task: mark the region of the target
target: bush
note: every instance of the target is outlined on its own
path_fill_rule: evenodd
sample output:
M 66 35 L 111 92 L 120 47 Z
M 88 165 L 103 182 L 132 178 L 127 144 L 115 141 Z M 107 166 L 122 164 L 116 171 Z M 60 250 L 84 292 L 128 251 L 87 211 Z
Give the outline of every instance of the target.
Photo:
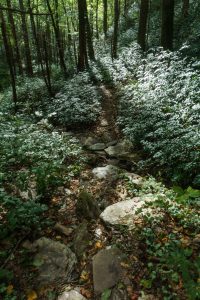
M 164 51 L 156 51 L 158 52 L 148 54 L 146 59 L 143 59 L 141 64 L 137 71 L 137 76 L 138 80 L 135 84 L 131 83 L 124 86 L 121 93 L 119 122 L 123 128 L 123 132 L 127 135 L 130 140 L 138 146 L 143 148 L 148 159 L 141 165 L 155 165 L 165 172 L 165 176 L 170 177 L 177 182 L 187 183 L 193 181 L 194 185 L 199 183 L 200 147 L 200 129 L 199 125 L 200 107 L 199 103 L 200 91 L 200 75 L 193 62 L 188 62 L 186 58 L 182 59 L 180 52 L 171 53 Z
M 51 130 L 48 124 L 49 123 L 41 122 L 35 125 L 29 123 L 21 117 L 17 116 L 13 117 L 1 115 L 0 142 L 1 146 L 0 151 L 0 182 L 11 185 L 12 184 L 22 191 L 26 191 L 31 182 L 35 182 L 37 191 L 40 196 L 44 196 L 51 189 L 65 182 L 69 181 L 71 177 L 75 175 L 80 171 L 82 160 L 80 156 L 81 152 L 76 140 L 71 138 L 63 133 L 59 133 Z
M 87 73 L 82 73 L 71 79 L 66 82 L 64 87 L 56 96 L 52 101 L 49 107 L 48 111 L 49 119 L 56 123 L 67 126 L 71 126 L 83 124 L 90 124 L 96 120 L 100 112 L 100 96 L 97 91 L 97 88 L 93 86 L 91 82 Z

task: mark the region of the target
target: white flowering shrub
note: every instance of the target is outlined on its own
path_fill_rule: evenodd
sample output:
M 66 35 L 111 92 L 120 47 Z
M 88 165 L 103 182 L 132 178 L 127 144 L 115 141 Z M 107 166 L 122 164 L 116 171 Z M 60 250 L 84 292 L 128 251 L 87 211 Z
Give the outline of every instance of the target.
M 155 53 L 149 53 L 137 70 L 137 74 L 138 81 L 125 85 L 122 90 L 121 94 L 119 122 L 123 128 L 123 132 L 137 145 L 143 148 L 147 157 L 146 163 L 157 165 L 162 170 L 167 170 L 166 175 L 176 181 L 188 182 L 193 180 L 196 184 L 200 183 L 200 74 L 198 69 L 194 62 L 188 62 L 186 58 L 182 58 L 179 52 L 171 53 L 159 50 Z
M 0 135 L 0 142 L 1 146 L 0 151 L 0 185 L 8 182 L 22 191 L 26 191 L 31 180 L 33 179 L 35 183 L 38 195 L 43 197 L 51 190 L 57 186 L 61 185 L 65 182 L 67 182 L 80 171 L 83 161 L 81 157 L 81 149 L 78 145 L 77 141 L 64 134 L 48 129 L 50 128 L 45 129 L 41 123 L 35 125 L 30 123 L 19 116 L 13 117 L 0 115 L 1 122 Z
M 56 123 L 63 125 L 70 126 L 84 124 L 89 124 L 97 120 L 101 109 L 100 103 L 101 99 L 100 95 L 98 92 L 97 88 L 93 86 L 91 82 L 87 73 L 81 73 L 66 82 L 63 88 L 52 100 L 52 102 L 49 106 L 48 111 L 49 119 Z
M 120 54 L 118 58 L 114 60 L 110 57 L 110 53 L 102 57 L 102 55 L 98 57 L 97 63 L 93 63 L 91 67 L 93 74 L 97 81 L 103 82 L 110 83 L 118 84 L 123 81 L 130 80 L 135 77 L 136 73 L 136 71 L 140 63 L 142 58 L 142 54 L 139 47 L 136 43 L 133 43 L 130 47 L 126 47 L 122 48 Z

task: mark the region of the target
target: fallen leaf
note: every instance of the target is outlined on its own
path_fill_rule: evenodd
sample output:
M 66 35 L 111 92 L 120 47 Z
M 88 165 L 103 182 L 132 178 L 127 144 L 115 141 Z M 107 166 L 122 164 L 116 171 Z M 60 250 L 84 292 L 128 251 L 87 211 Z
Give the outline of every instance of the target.
M 82 287 L 80 291 L 82 295 L 88 299 L 92 298 L 92 294 L 90 290 L 83 288 Z
M 81 274 L 80 279 L 84 281 L 87 281 L 89 278 L 89 273 L 85 271 L 84 270 Z
M 95 249 L 102 249 L 103 247 L 103 245 L 101 241 L 97 241 L 95 244 Z
M 33 300 L 38 299 L 37 293 L 34 291 L 30 291 L 29 293 L 28 291 L 27 300 Z
M 8 295 L 12 294 L 14 287 L 13 285 L 8 285 L 6 289 L 6 291 Z

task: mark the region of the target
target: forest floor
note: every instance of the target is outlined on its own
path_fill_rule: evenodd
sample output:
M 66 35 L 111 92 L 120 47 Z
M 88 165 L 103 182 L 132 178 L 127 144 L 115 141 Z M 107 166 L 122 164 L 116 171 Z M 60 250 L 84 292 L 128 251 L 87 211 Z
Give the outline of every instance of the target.
M 26 236 L 11 248 L 9 259 L 3 263 L 14 270 L 15 278 L 14 284 L 8 287 L 8 292 L 17 289 L 22 299 L 39 299 L 43 300 L 50 299 L 81 299 L 124 300 L 128 299 L 135 300 L 152 300 L 161 299 L 152 288 L 148 286 L 148 282 L 143 281 L 143 289 L 140 282 L 147 272 L 145 257 L 146 245 L 138 238 L 137 231 L 129 230 L 129 223 L 131 219 L 140 226 L 142 221 L 130 212 L 134 207 L 126 207 L 125 214 L 120 215 L 120 207 L 113 213 L 113 205 L 131 199 L 136 200 L 136 208 L 140 198 L 134 197 L 130 187 L 138 191 L 145 178 L 137 174 L 137 163 L 139 154 L 133 151 L 133 146 L 124 139 L 117 125 L 117 100 L 115 88 L 102 85 L 99 88 L 103 98 L 101 115 L 97 123 L 90 128 L 82 129 L 68 133 L 78 139 L 82 146 L 86 164 L 79 177 L 72 180 L 69 186 L 60 187 L 50 199 L 49 209 L 45 217 L 53 222 L 46 226 L 38 236 Z M 66 253 L 62 248 L 61 243 L 67 246 L 70 252 L 66 258 Z M 9 248 L 13 241 L 6 240 L 4 246 Z M 182 292 L 179 281 L 180 299 L 186 299 Z M 71 266 L 66 274 L 66 259 Z M 102 216 L 102 212 L 106 211 L 111 206 L 111 210 Z M 57 298 L 58 293 L 62 294 Z

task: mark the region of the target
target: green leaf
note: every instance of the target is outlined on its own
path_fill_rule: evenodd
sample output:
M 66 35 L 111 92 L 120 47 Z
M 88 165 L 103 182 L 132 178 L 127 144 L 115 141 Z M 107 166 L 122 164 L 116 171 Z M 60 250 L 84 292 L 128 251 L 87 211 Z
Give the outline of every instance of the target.
M 101 296 L 101 300 L 109 300 L 109 298 L 111 295 L 111 290 L 110 289 L 106 289 L 102 294 Z

